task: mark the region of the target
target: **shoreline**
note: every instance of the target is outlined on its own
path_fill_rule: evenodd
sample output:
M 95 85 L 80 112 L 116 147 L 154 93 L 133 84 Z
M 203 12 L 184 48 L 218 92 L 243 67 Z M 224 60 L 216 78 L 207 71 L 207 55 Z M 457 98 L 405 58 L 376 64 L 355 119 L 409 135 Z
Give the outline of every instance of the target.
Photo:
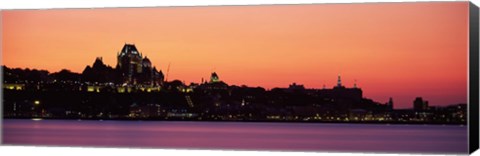
M 94 121 L 152 121 L 175 122 L 218 122 L 241 123 L 243 122 L 248 123 L 294 123 L 292 124 L 299 123 L 314 123 L 337 124 L 361 124 L 384 125 L 449 125 L 468 126 L 468 123 L 450 123 L 428 122 L 407 122 L 393 121 L 395 122 L 389 121 L 390 122 L 368 121 L 357 122 L 353 121 L 346 121 L 342 122 L 338 121 L 295 121 L 273 120 L 206 120 L 184 119 L 140 119 L 118 118 L 113 119 L 97 118 L 41 118 L 21 117 L 23 118 L 2 117 L 3 120 L 7 119 L 20 120 L 34 120 L 38 121 L 45 120 L 67 120 L 73 121 L 73 120 L 77 121 L 81 120 Z

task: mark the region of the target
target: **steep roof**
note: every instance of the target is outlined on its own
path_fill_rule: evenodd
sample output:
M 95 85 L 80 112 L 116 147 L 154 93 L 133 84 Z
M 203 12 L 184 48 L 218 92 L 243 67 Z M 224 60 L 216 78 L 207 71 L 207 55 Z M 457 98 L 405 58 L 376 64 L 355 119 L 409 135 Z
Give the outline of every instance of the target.
M 121 51 L 120 56 L 122 56 L 132 54 L 136 55 L 141 56 L 139 52 L 134 44 L 125 44 Z
M 143 62 L 146 62 L 151 63 L 151 62 L 146 56 L 143 58 Z

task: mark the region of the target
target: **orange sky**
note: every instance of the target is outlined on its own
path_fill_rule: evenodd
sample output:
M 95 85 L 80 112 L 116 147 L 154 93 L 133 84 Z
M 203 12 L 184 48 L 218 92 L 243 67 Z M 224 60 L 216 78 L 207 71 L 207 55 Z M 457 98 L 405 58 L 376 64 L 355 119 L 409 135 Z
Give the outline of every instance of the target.
M 222 80 L 229 84 L 267 87 L 286 87 L 293 82 L 303 84 L 308 88 L 332 87 L 336 82 L 337 75 L 341 74 L 345 86 L 352 87 L 355 78 L 364 92 L 364 96 L 385 103 L 389 97 L 393 97 L 396 108 L 412 107 L 412 102 L 416 96 L 421 96 L 430 101 L 430 105 L 441 105 L 467 102 L 468 2 L 413 3 L 326 4 L 314 5 L 288 5 L 185 7 L 92 9 L 18 10 L 2 11 L 2 42 L 3 64 L 10 67 L 46 69 L 53 73 L 64 68 L 81 73 L 85 66 L 93 63 L 96 57 L 103 57 L 105 64 L 116 66 L 116 55 L 126 43 L 134 43 L 140 52 L 149 57 L 154 65 L 165 72 L 171 62 L 169 80 L 178 79 L 188 82 L 200 82 L 202 77 L 207 79 L 212 71 L 216 71 Z

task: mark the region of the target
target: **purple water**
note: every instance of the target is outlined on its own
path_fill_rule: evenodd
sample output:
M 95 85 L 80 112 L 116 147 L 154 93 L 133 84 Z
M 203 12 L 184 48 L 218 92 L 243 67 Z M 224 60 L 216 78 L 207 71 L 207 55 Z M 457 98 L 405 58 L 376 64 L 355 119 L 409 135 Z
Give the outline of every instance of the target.
M 353 151 L 366 152 L 434 153 L 456 153 L 465 154 L 468 149 L 467 126 L 446 125 L 386 125 L 364 124 L 335 124 L 313 123 L 255 123 L 233 122 L 181 122 L 159 121 L 90 121 L 60 120 L 44 120 L 38 121 L 14 119 L 4 119 L 3 124 L 3 143 L 15 145 L 79 146 L 96 147 L 127 147 L 160 148 L 203 149 L 230 149 L 253 150 L 306 151 L 340 151 L 349 152 Z

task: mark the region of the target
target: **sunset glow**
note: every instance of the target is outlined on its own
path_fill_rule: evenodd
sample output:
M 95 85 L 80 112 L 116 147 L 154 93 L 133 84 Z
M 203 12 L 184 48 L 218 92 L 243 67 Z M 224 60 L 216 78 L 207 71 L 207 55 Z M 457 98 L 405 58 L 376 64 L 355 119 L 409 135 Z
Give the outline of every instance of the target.
M 285 87 L 294 82 L 305 85 L 306 88 L 322 88 L 325 84 L 329 89 L 336 84 L 337 75 L 341 75 L 345 86 L 352 87 L 355 79 L 366 97 L 382 103 L 387 102 L 389 97 L 393 97 L 395 108 L 411 108 L 415 97 L 420 96 L 429 101 L 430 105 L 447 105 L 467 102 L 468 2 L 453 2 L 421 3 L 414 3 L 329 4 L 301 5 L 226 6 L 89 9 L 17 10 L 2 10 L 2 63 L 8 67 L 44 69 L 50 72 L 56 72 L 65 69 L 81 73 L 87 65 L 92 65 L 96 57 L 102 57 L 106 64 L 115 67 L 117 54 L 126 42 L 135 44 L 139 51 L 149 58 L 155 67 L 165 73 L 169 64 L 168 80 L 178 79 L 187 83 L 194 82 L 199 83 L 202 78 L 208 79 L 211 72 L 217 72 L 221 80 L 231 85 L 261 86 L 270 89 L 276 87 Z

